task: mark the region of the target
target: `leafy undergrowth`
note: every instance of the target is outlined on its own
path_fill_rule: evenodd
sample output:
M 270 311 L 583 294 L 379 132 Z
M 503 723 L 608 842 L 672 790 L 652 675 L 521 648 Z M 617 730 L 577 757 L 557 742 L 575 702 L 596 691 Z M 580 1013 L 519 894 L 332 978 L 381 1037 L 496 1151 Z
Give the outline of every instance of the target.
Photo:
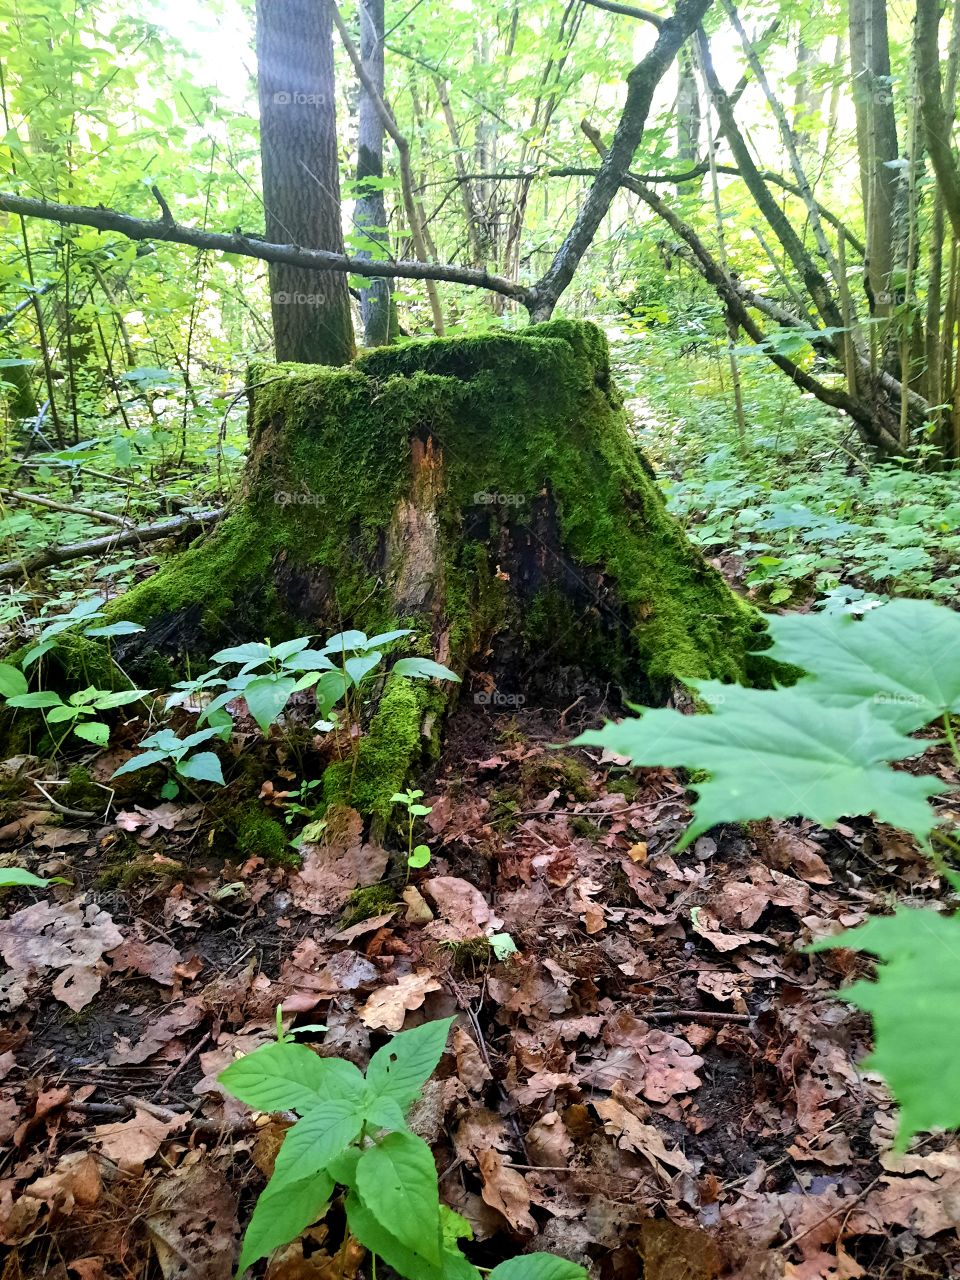
M 684 346 L 679 338 L 654 330 L 613 344 L 618 381 L 629 390 L 641 447 L 663 468 L 668 504 L 706 555 L 715 558 L 727 577 L 759 602 L 792 607 L 814 600 L 821 609 L 846 609 L 899 594 L 936 599 L 955 606 L 960 596 L 960 493 L 955 474 L 873 462 L 859 450 L 847 421 L 804 395 L 756 359 L 743 361 L 746 433 L 742 450 L 731 418 L 729 378 L 722 349 L 706 342 Z
M 525 708 L 505 717 L 466 704 L 453 719 L 441 762 L 422 782 L 430 865 L 408 871 L 405 827 L 383 848 L 363 840 L 359 818 L 343 809 L 317 843 L 303 842 L 301 869 L 271 865 L 248 840 L 242 854 L 197 802 L 133 803 L 92 820 L 13 796 L 4 802 L 3 861 L 72 881 L 42 892 L 26 886 L 2 892 L 0 1060 L 0 1240 L 11 1249 L 13 1276 L 227 1278 L 282 1138 L 284 1117 L 258 1115 L 223 1092 L 216 1078 L 238 1056 L 274 1039 L 278 1003 L 288 1025 L 327 1026 L 298 1038 L 362 1068 L 392 1032 L 433 1019 L 456 1018 L 447 1051 L 410 1118 L 435 1155 L 442 1199 L 473 1226 L 467 1253 L 482 1268 L 527 1250 L 549 1251 L 581 1262 L 597 1280 L 945 1276 L 960 1266 L 954 1206 L 960 1193 L 960 1142 L 925 1136 L 904 1157 L 892 1154 L 896 1117 L 884 1084 L 857 1068 L 869 1048 L 869 1021 L 834 993 L 871 966 L 849 951 L 801 952 L 810 941 L 859 924 L 896 901 L 938 901 L 940 886 L 929 865 L 901 835 L 862 819 L 824 831 L 800 822 L 721 828 L 672 853 L 689 820 L 682 783 L 666 769 L 625 770 L 590 750 L 549 750 L 601 718 L 582 703 L 564 716 Z M 269 1261 L 268 1277 L 371 1278 L 370 1260 L 342 1242 L 342 1214 L 335 1205 L 324 1222 Z M 263 790 L 262 811 L 290 782 L 276 767 Z M 955 782 L 949 755 L 935 748 L 924 766 Z M 498 960 L 488 935 L 510 935 L 518 951 Z M 8 773 L 45 775 L 36 761 L 5 765 Z

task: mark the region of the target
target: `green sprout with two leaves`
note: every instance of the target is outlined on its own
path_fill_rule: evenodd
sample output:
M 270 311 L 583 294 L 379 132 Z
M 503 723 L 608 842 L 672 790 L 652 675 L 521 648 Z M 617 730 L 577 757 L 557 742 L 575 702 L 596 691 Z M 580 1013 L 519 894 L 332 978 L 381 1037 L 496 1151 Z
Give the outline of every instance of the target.
M 432 852 L 426 844 L 413 845 L 415 820 L 431 814 L 433 807 L 417 803 L 424 794 L 423 790 L 415 789 L 407 791 L 394 793 L 391 797 L 391 803 L 403 805 L 407 812 L 407 881 L 411 870 L 421 869 L 429 863 Z

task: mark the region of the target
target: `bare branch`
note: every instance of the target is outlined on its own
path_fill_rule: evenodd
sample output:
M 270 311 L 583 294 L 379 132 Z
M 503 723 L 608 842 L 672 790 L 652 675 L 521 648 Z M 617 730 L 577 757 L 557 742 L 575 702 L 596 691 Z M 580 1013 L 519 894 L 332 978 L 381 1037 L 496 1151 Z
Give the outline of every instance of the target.
M 660 16 L 650 11 L 611 0 L 585 0 L 586 3 L 596 8 L 617 14 L 649 22 L 659 28 L 663 26 L 665 20 Z
M 0 192 L 0 211 L 63 224 L 82 225 L 105 231 L 113 231 L 136 241 L 157 240 L 248 257 L 264 261 L 285 263 L 322 272 L 344 272 L 366 277 L 395 277 L 418 280 L 435 280 L 487 289 L 527 305 L 531 291 L 519 283 L 482 269 L 402 260 L 373 260 L 292 245 L 276 244 L 238 230 L 231 234 L 205 231 L 182 224 L 141 219 L 103 207 L 68 205 Z

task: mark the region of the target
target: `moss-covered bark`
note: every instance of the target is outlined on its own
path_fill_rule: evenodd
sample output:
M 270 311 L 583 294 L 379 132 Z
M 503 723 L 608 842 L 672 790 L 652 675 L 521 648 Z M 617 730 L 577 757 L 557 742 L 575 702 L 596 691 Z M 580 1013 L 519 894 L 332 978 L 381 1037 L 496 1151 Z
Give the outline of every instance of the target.
M 757 617 L 704 561 L 666 511 L 653 477 L 629 436 L 618 393 L 611 382 L 606 341 L 597 327 L 560 320 L 508 334 L 418 342 L 366 352 L 349 368 L 259 364 L 250 370 L 251 453 L 243 499 L 218 530 L 116 603 L 114 614 L 149 624 L 148 638 L 159 649 L 181 643 L 208 653 L 225 637 L 279 637 L 359 626 L 369 631 L 400 623 L 417 627 L 421 649 L 463 672 L 480 669 L 506 695 L 531 701 L 550 689 L 555 671 L 573 666 L 623 685 L 633 697 L 655 697 L 689 676 L 740 679 L 749 674 L 748 648 L 759 627 Z M 444 707 L 436 689 L 390 680 L 361 752 L 355 780 L 370 810 L 382 807 L 376 781 L 399 786 L 426 727 L 434 734 Z

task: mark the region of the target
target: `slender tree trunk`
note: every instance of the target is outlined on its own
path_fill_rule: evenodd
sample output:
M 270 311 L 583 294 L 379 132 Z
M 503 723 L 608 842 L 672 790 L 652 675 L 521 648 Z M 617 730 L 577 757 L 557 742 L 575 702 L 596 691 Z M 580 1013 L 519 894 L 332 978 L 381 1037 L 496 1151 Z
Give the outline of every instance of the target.
M 330 0 L 257 0 L 257 44 L 264 207 L 268 240 L 343 253 L 335 103 L 335 89 Z M 337 273 L 324 276 L 286 264 L 270 265 L 271 302 L 277 359 L 339 365 L 354 358 L 355 345 L 350 298 L 346 276 Z
M 676 114 L 676 148 L 681 171 L 686 163 L 692 166 L 698 164 L 700 138 L 702 123 L 697 76 L 691 48 L 688 44 L 680 52 L 678 59 L 679 83 Z
M 389 251 L 384 194 L 382 190 L 384 127 L 375 102 L 361 80 L 359 97 L 357 181 L 360 191 L 355 210 L 355 224 L 359 233 L 364 234 L 382 250 L 377 256 L 388 257 Z M 384 93 L 384 0 L 360 0 L 360 56 L 369 79 L 382 100 Z M 386 345 L 390 341 L 392 280 L 381 278 L 361 289 L 360 300 L 366 346 Z M 373 250 L 361 249 L 362 255 L 372 257 Z
M 895 163 L 899 152 L 888 40 L 886 0 L 849 0 L 849 22 L 851 69 L 867 241 L 865 280 L 871 312 L 875 317 L 890 318 L 896 301 L 891 277 L 895 266 L 895 213 L 897 206 L 899 176 Z

